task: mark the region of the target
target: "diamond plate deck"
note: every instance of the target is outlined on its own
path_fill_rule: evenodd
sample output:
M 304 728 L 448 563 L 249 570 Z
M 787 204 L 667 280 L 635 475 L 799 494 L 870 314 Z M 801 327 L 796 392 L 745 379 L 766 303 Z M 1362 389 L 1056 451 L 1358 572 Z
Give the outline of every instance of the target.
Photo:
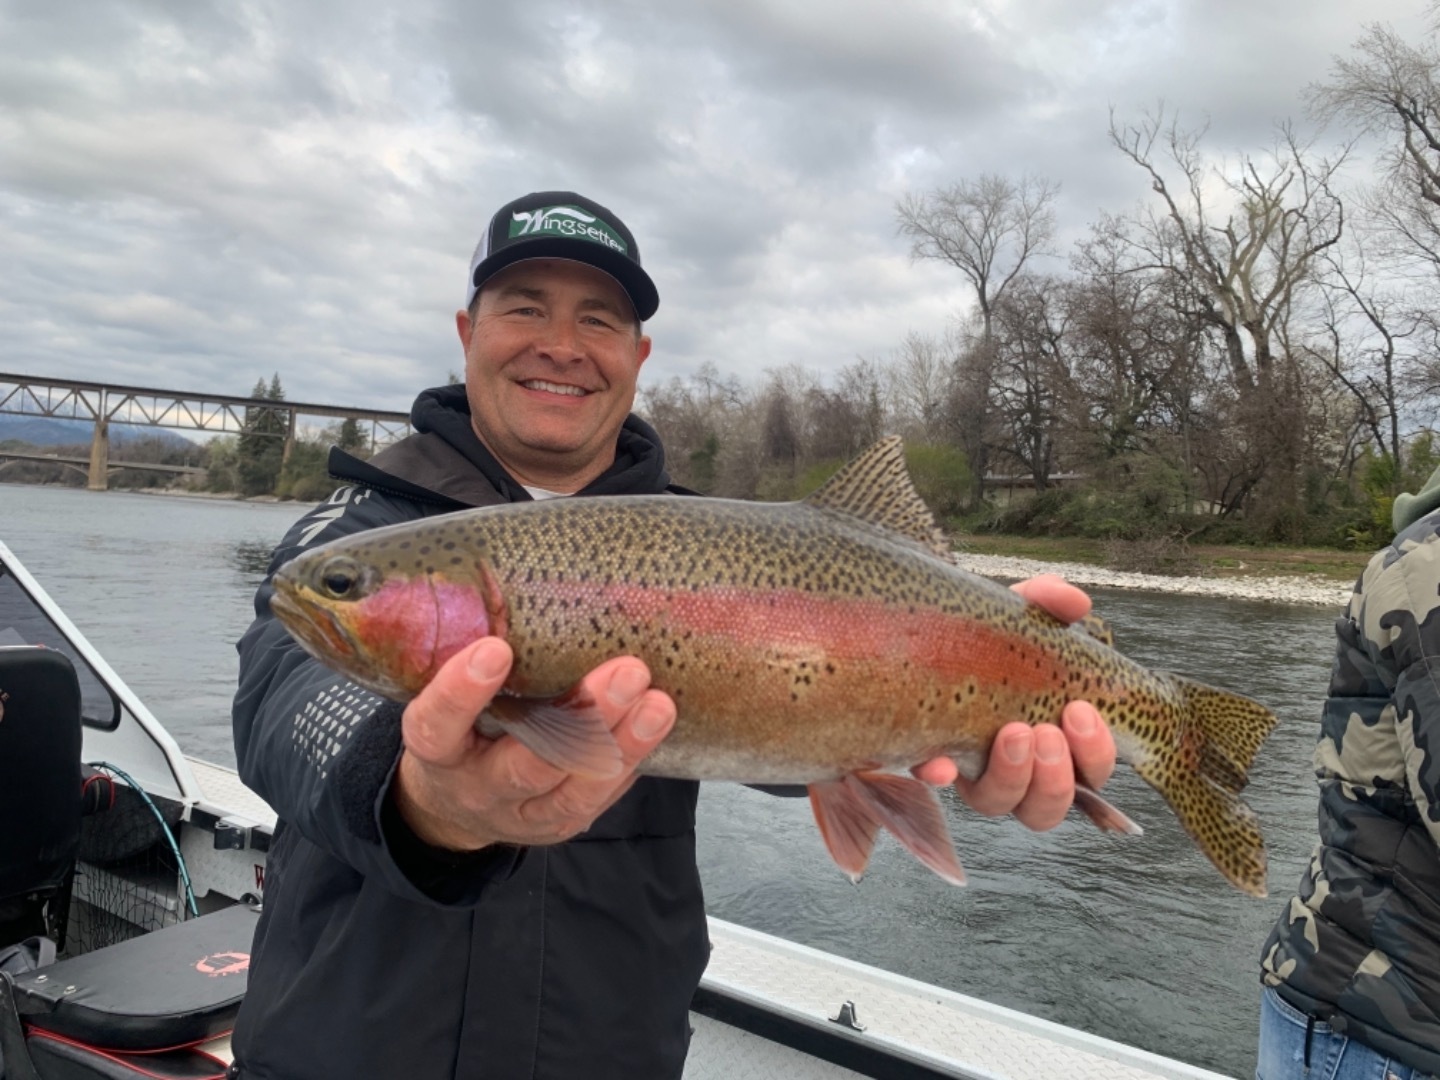
M 192 771 L 204 794 L 207 809 L 217 812 L 221 816 L 238 816 L 273 830 L 277 815 L 262 798 L 243 784 L 235 770 L 187 757 Z
M 711 918 L 710 931 L 714 948 L 703 985 L 826 1029 L 845 1001 L 852 1001 L 866 1032 L 856 1040 L 895 1051 L 901 1057 L 930 1066 L 945 1075 L 1012 1080 L 1158 1080 L 1227 1080 L 1218 1074 L 1109 1040 Z

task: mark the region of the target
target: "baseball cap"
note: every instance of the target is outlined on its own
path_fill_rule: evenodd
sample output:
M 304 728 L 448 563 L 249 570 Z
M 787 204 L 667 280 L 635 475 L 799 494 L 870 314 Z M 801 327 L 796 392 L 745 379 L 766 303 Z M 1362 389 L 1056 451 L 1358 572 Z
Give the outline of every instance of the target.
M 632 233 L 617 216 L 602 205 L 568 190 L 530 193 L 505 205 L 493 216 L 472 256 L 465 305 L 467 309 L 485 281 L 503 268 L 525 259 L 562 258 L 591 265 L 615 278 L 628 295 L 641 322 L 650 319 L 658 308 L 659 298 L 654 283 L 642 267 L 639 250 Z

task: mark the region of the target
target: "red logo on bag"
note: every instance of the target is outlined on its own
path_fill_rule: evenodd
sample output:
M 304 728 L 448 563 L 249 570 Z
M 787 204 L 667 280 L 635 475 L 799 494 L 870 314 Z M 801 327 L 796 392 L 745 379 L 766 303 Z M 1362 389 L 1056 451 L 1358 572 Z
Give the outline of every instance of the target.
M 203 957 L 195 966 L 197 971 L 211 977 L 223 977 L 248 970 L 250 959 L 249 954 L 234 952 L 220 952 Z

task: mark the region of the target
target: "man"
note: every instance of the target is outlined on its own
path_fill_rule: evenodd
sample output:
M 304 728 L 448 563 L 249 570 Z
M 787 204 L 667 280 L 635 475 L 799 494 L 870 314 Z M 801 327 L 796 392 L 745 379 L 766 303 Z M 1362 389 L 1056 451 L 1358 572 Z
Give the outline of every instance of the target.
M 688 1004 L 707 960 L 708 946 L 694 847 L 696 783 L 635 777 L 631 769 L 669 732 L 676 710 L 635 657 L 613 658 L 582 681 L 622 747 L 626 771 L 614 781 L 566 775 L 508 738 L 484 739 L 473 722 L 506 678 L 512 655 L 503 640 L 485 639 L 454 657 L 408 707 L 380 700 L 309 659 L 269 613 L 269 582 L 257 593 L 257 619 L 240 643 L 241 673 L 233 720 L 241 776 L 278 811 L 248 994 L 234 1037 L 239 1075 L 249 1080 L 307 1080 L 324 1077 L 671 1078 L 680 1076 L 688 1042 Z M 630 230 L 609 210 L 572 192 L 542 192 L 516 200 L 494 215 L 472 260 L 466 306 L 455 318 L 465 357 L 466 384 L 421 393 L 411 414 L 416 434 L 364 463 L 332 452 L 331 471 L 350 484 L 294 527 L 276 551 L 272 570 L 310 545 L 366 529 L 466 507 L 574 494 L 621 495 L 671 491 L 656 433 L 629 412 L 651 343 L 641 328 L 659 304 Z M 1073 797 L 1076 768 L 1092 786 L 1105 782 L 1114 763 L 1114 744 L 1092 708 L 1074 705 L 1064 729 L 1017 726 L 1001 734 L 989 773 L 963 791 L 976 808 L 1046 829 L 1061 820 Z M 1055 579 L 1035 579 L 1024 591 L 1062 618 L 1076 619 L 1089 608 L 1085 595 Z M 954 781 L 954 764 L 935 760 L 918 771 L 930 783 Z
M 1415 1080 L 1440 1073 L 1440 681 L 1440 469 L 1418 495 L 1399 495 L 1392 510 L 1396 539 L 1373 557 L 1357 584 L 1346 613 L 1337 622 L 1337 651 L 1314 758 L 1320 786 L 1320 839 L 1299 887 L 1264 945 L 1258 1080 L 1377 1078 L 1381 1080 Z

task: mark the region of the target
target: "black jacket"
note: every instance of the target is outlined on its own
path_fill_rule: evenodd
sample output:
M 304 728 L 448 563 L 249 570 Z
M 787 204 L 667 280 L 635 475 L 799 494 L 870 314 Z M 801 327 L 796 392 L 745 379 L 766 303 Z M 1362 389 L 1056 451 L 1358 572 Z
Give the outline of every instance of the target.
M 232 717 L 241 778 L 272 805 L 280 820 L 266 867 L 264 898 L 246 997 L 232 1042 L 245 1080 L 362 1080 L 679 1078 L 689 1039 L 688 1004 L 709 956 L 703 902 L 695 858 L 693 782 L 643 778 L 586 833 L 562 845 L 455 855 L 422 845 L 390 808 L 387 791 L 400 751 L 399 706 L 376 697 L 309 658 L 269 613 L 269 578 L 256 595 L 256 620 L 239 643 L 240 681 Z M 530 498 L 472 435 L 463 387 L 449 387 L 422 393 L 411 413 L 415 434 L 366 463 L 334 450 L 330 470 L 348 485 L 294 525 L 275 552 L 270 572 L 304 548 L 359 531 L 472 506 Z M 662 450 L 652 429 L 632 417 L 620 435 L 615 466 L 584 490 L 586 494 L 656 493 L 668 489 Z

